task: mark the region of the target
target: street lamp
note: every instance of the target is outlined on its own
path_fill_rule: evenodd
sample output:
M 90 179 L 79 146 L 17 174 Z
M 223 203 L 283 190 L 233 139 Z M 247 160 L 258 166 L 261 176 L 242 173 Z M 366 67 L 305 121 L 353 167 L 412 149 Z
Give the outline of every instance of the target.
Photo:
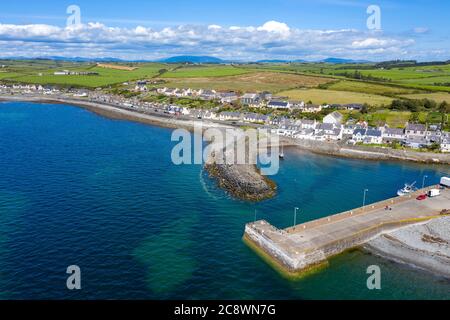
M 366 199 L 366 195 L 369 190 L 368 189 L 364 189 L 363 205 L 363 211 L 365 209 Z
M 295 207 L 294 216 L 294 230 L 297 224 L 297 211 L 300 209 L 297 207 Z
M 428 177 L 426 174 L 423 178 L 422 190 L 425 186 L 425 179 L 429 178 Z

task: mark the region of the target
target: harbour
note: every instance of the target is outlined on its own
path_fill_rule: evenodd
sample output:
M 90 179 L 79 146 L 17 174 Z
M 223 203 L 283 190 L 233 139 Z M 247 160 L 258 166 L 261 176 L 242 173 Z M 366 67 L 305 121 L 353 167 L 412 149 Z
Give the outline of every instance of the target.
M 278 229 L 266 221 L 257 221 L 246 225 L 244 239 L 254 244 L 276 263 L 290 276 L 295 278 L 303 272 L 322 264 L 326 263 L 328 258 L 358 247 L 384 233 L 409 225 L 427 221 L 436 218 L 450 215 L 450 190 L 443 187 L 438 196 L 430 197 L 424 201 L 419 200 L 422 195 L 432 193 L 436 188 L 426 188 L 411 193 L 406 196 L 389 199 L 324 218 L 301 224 L 285 229 Z M 296 219 L 298 207 L 295 212 Z

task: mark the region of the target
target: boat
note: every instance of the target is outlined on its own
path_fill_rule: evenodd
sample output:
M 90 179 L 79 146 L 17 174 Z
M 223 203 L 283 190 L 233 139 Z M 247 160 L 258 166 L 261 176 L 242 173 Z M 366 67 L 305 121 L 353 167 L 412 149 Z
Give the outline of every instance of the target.
M 405 187 L 399 190 L 398 189 L 397 195 L 400 196 L 406 196 L 418 190 L 415 186 L 416 182 L 415 182 L 411 184 L 405 184 Z
M 280 153 L 279 156 L 280 159 L 284 160 L 285 156 L 284 152 L 284 148 L 283 145 Z

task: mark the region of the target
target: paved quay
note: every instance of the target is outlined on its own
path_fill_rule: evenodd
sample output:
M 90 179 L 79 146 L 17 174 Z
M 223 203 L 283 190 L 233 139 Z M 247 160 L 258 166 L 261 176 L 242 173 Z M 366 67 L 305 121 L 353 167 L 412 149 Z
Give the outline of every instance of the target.
M 442 216 L 444 210 L 450 210 L 450 189 L 441 190 L 441 195 L 434 198 L 429 198 L 423 201 L 416 200 L 417 196 L 426 193 L 431 187 L 416 192 L 406 197 L 399 197 L 380 202 L 335 215 L 302 224 L 282 230 L 273 226 L 266 221 L 257 221 L 246 226 L 244 238 L 288 274 L 295 275 L 326 262 L 329 257 L 339 254 L 345 251 L 362 245 L 380 235 L 404 226 L 428 221 Z

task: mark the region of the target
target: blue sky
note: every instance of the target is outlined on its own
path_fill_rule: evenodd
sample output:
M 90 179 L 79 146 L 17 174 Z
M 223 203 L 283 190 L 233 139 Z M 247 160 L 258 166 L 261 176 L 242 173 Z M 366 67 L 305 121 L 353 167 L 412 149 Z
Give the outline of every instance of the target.
M 377 60 L 395 59 L 442 60 L 450 59 L 450 25 L 450 2 L 417 0 L 403 1 L 385 0 L 381 1 L 333 0 L 288 0 L 266 1 L 240 0 L 214 1 L 148 0 L 106 1 L 102 0 L 54 1 L 10 1 L 2 3 L 0 13 L 0 50 L 2 56 L 39 56 L 54 55 L 69 56 L 116 57 L 128 59 L 154 59 L 178 54 L 211 55 L 229 59 L 244 60 L 273 58 L 280 59 L 302 59 L 313 60 L 331 56 L 345 58 Z M 368 30 L 366 23 L 369 16 L 365 11 L 371 3 L 381 7 L 381 31 Z M 81 26 L 71 29 L 66 27 L 66 8 L 73 3 L 81 8 Z

